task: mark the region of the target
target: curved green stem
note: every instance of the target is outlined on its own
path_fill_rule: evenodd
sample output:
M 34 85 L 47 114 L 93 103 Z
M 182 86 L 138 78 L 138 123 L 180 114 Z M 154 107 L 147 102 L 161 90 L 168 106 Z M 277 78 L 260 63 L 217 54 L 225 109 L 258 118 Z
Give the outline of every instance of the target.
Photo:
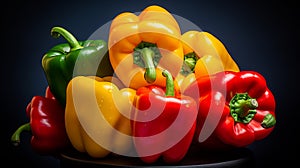
M 61 34 L 65 39 L 66 39 L 69 44 L 71 48 L 71 52 L 72 51 L 83 48 L 76 39 L 73 35 L 63 28 L 61 27 L 53 27 L 51 30 L 51 36 L 55 37 L 56 38 L 60 37 Z
M 155 67 L 153 61 L 153 57 L 154 53 L 151 49 L 147 48 L 144 48 L 140 50 L 142 57 L 143 60 L 145 65 L 145 72 L 144 76 L 145 80 L 149 83 L 153 83 L 156 79 L 156 72 Z
M 163 70 L 162 74 L 165 78 L 166 76 L 166 90 L 165 95 L 168 96 L 174 96 L 175 94 L 174 87 L 174 83 L 173 78 L 170 72 L 166 70 Z
M 21 125 L 14 133 L 11 137 L 11 140 L 14 146 L 18 146 L 20 143 L 20 134 L 24 131 L 29 131 L 31 130 L 30 123 L 26 123 L 26 124 Z
M 162 56 L 156 44 L 142 41 L 134 48 L 133 57 L 133 63 L 143 68 L 145 68 L 145 72 L 144 76 L 145 80 L 149 83 L 153 83 L 156 79 L 156 67 Z
M 246 93 L 240 93 L 242 94 L 237 94 L 231 99 L 230 104 L 229 102 L 231 116 L 233 117 L 236 122 L 249 123 L 253 118 L 256 113 L 256 109 L 258 106 L 257 100 L 252 98 Z

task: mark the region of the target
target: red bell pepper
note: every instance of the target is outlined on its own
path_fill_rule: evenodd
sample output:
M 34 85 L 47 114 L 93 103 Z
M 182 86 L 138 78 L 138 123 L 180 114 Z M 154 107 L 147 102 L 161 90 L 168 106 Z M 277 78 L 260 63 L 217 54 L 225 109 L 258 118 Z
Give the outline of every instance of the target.
M 164 70 L 162 75 L 166 77 L 166 87 L 162 88 L 152 85 L 139 88 L 136 93 L 137 95 L 135 101 L 136 109 L 133 113 L 132 127 L 135 147 L 139 157 L 146 163 L 155 163 L 161 156 L 165 163 L 176 163 L 181 161 L 187 153 L 193 138 L 195 130 L 197 114 L 196 102 L 192 98 L 175 93 L 173 79 L 171 75 L 168 71 Z
M 191 96 L 197 100 L 199 107 L 197 126 L 194 140 L 198 142 L 203 146 L 208 148 L 225 147 L 244 147 L 256 141 L 267 137 L 273 130 L 276 122 L 275 115 L 275 100 L 273 94 L 267 86 L 265 78 L 259 73 L 252 71 L 231 72 L 225 71 L 214 75 L 201 78 L 199 78 L 185 90 L 184 94 Z M 206 141 L 204 137 L 211 129 L 214 129 L 210 137 Z M 209 114 L 212 117 L 208 117 Z
M 39 154 L 48 155 L 55 154 L 66 147 L 70 144 L 66 132 L 64 118 L 64 109 L 58 102 L 53 95 L 48 86 L 45 93 L 45 97 L 39 96 L 34 96 L 27 106 L 26 109 L 26 115 L 30 118 L 30 122 L 22 125 L 15 131 L 11 138 L 12 143 L 17 147 L 20 143 L 20 134 L 24 131 L 28 131 L 32 133 L 31 141 L 31 145 L 33 149 Z

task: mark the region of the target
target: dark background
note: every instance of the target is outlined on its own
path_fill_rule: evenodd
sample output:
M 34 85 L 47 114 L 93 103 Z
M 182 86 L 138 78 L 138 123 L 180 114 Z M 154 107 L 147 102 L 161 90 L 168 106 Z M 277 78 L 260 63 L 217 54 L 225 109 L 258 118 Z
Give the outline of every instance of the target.
M 299 25 L 299 6 L 289 1 L 270 2 L 256 1 L 218 1 L 214 0 L 198 1 L 185 0 L 181 1 L 143 1 L 109 0 L 104 2 L 87 0 L 78 2 L 74 1 L 53 1 L 12 0 L 1 5 L 1 67 L 1 88 L 2 92 L 1 105 L 1 159 L 3 160 L 0 164 L 7 164 L 11 166 L 54 167 L 59 167 L 59 160 L 53 157 L 37 155 L 30 147 L 30 134 L 22 134 L 21 145 L 15 149 L 10 143 L 10 137 L 17 127 L 28 121 L 25 112 L 26 105 L 34 95 L 43 95 L 47 83 L 41 65 L 42 55 L 53 46 L 64 41 L 60 39 L 55 39 L 50 36 L 50 29 L 55 26 L 61 26 L 71 31 L 79 40 L 85 40 L 97 29 L 114 18 L 118 14 L 125 11 L 137 12 L 152 4 L 160 5 L 172 13 L 188 19 L 205 31 L 212 33 L 221 40 L 242 70 L 253 70 L 262 74 L 266 79 L 269 87 L 275 96 L 277 121 L 275 129 L 267 138 L 253 143 L 248 147 L 253 151 L 257 167 L 295 164 L 299 149 L 298 145 L 299 139 L 299 109 L 299 85 L 297 81 L 299 74 L 299 63 L 297 58 L 299 53 Z

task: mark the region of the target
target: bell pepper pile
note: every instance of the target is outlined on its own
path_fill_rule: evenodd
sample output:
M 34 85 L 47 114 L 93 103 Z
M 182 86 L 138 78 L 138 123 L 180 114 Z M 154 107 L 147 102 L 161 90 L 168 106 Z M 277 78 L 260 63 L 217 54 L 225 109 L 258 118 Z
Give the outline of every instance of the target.
M 275 105 L 275 98 L 262 74 L 252 70 L 241 70 L 222 42 L 209 32 L 203 32 L 192 30 L 183 33 L 176 19 L 165 9 L 157 5 L 152 5 L 147 7 L 138 15 L 128 12 L 121 13 L 112 19 L 107 41 L 101 39 L 78 41 L 72 34 L 62 27 L 53 27 L 50 34 L 55 37 L 63 36 L 67 43 L 58 44 L 45 53 L 41 62 L 48 84 L 45 96 L 34 96 L 26 108 L 26 112 L 31 121 L 22 125 L 13 133 L 11 140 L 15 145 L 19 145 L 21 133 L 25 131 L 32 133 L 31 145 L 33 149 L 42 154 L 51 154 L 63 152 L 67 148 L 72 148 L 93 158 L 100 159 L 112 155 L 120 155 L 137 157 L 146 164 L 150 164 L 162 161 L 166 164 L 179 164 L 185 157 L 191 147 L 206 150 L 228 150 L 236 148 L 246 147 L 256 141 L 264 139 L 273 131 L 276 124 Z

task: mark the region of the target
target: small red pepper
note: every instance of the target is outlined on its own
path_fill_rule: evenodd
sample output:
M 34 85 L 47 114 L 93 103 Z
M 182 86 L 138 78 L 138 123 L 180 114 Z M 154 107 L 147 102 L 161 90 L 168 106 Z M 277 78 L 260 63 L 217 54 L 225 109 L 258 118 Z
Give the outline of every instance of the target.
M 201 78 L 198 78 L 193 84 L 188 87 L 184 93 L 198 100 L 199 109 L 195 136 L 195 140 L 198 142 L 203 143 L 203 146 L 215 148 L 216 146 L 223 147 L 244 147 L 256 141 L 264 138 L 270 134 L 274 128 L 276 122 L 275 115 L 275 100 L 273 94 L 267 86 L 265 78 L 259 73 L 252 71 L 245 71 L 237 72 L 225 71 L 214 75 Z M 205 141 L 203 137 L 210 129 L 214 129 L 210 137 Z M 211 127 L 213 124 L 216 124 L 215 129 Z
M 45 97 L 39 96 L 34 96 L 27 106 L 26 111 L 27 116 L 30 118 L 30 122 L 22 125 L 15 131 L 11 138 L 12 143 L 17 147 L 20 143 L 20 134 L 24 131 L 31 131 L 32 135 L 31 140 L 31 146 L 37 153 L 47 155 L 55 154 L 69 145 L 69 140 L 66 133 L 64 118 L 64 109 L 58 102 L 53 95 L 48 86 L 45 93 Z
M 180 94 L 174 91 L 174 84 L 172 76 L 168 71 L 164 70 L 162 73 L 166 78 L 166 87 L 164 88 L 152 85 L 139 88 L 136 93 L 135 101 L 136 109 L 133 113 L 132 127 L 135 147 L 139 157 L 146 163 L 155 163 L 161 156 L 165 163 L 176 163 L 181 161 L 187 153 L 193 138 L 196 126 L 197 110 L 196 102 L 191 98 Z

